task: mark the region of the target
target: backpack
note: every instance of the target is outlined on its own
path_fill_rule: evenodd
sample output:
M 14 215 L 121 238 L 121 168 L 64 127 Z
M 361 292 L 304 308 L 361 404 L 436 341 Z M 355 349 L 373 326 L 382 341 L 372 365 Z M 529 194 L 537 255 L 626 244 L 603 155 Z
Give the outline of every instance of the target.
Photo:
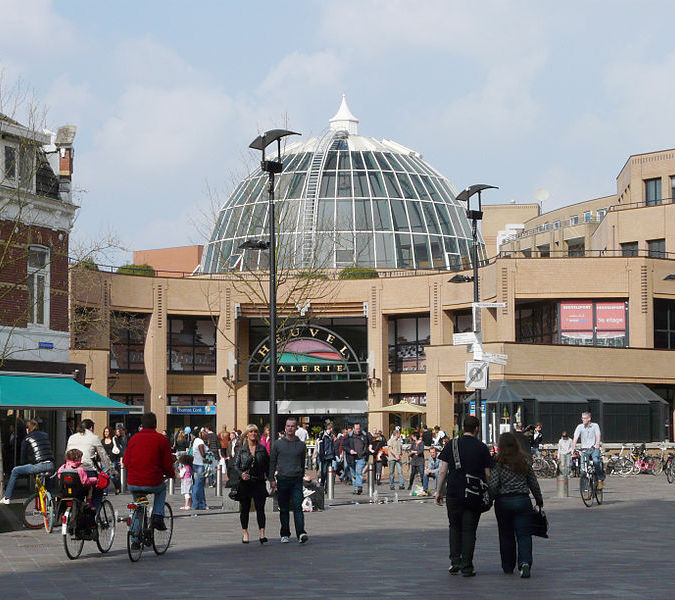
M 480 478 L 464 472 L 463 491 L 463 496 L 464 506 L 467 508 L 484 512 L 488 511 L 492 505 L 492 500 L 489 493 L 488 485 Z M 452 443 L 453 456 L 456 471 L 461 472 L 462 469 L 459 450 L 459 438 L 453 438 Z

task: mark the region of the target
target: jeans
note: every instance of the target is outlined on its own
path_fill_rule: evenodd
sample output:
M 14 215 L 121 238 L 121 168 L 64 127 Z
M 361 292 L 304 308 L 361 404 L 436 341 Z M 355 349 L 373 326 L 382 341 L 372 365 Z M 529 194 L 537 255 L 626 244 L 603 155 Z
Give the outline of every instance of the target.
M 148 486 L 128 485 L 128 488 L 131 493 L 135 502 L 140 496 L 146 496 L 150 493 L 154 495 L 153 504 L 152 515 L 164 516 L 164 512 L 166 495 L 166 483 L 164 482 L 156 486 Z M 134 511 L 132 522 L 130 528 L 130 532 L 135 541 L 139 541 L 142 525 L 140 515 L 140 511 Z
M 48 472 L 54 470 L 54 463 L 50 461 L 46 461 L 35 464 L 29 464 L 17 466 L 12 469 L 11 473 L 4 495 L 5 498 L 11 498 L 15 486 L 16 480 L 19 476 L 26 475 L 35 475 L 35 474 Z
M 363 470 L 365 467 L 366 462 L 366 458 L 365 457 L 361 458 L 356 458 L 354 467 L 353 468 L 354 473 L 353 476 L 353 487 L 355 491 L 359 488 L 363 488 Z
M 333 467 L 333 471 L 335 471 L 335 460 L 331 458 L 330 459 L 320 460 L 320 480 L 325 490 L 327 487 L 328 467 L 332 465 Z
M 343 459 L 343 476 L 341 480 L 351 482 L 353 479 L 353 470 L 349 463 L 348 458 L 345 456 Z
M 525 494 L 518 495 L 498 497 L 495 502 L 495 510 L 498 526 L 501 561 L 502 567 L 505 573 L 512 573 L 515 567 L 525 564 L 532 565 L 532 537 L 530 533 L 528 514 L 533 510 L 529 496 Z
M 207 507 L 204 488 L 205 486 L 205 469 L 204 465 L 193 465 L 194 481 L 192 493 L 193 493 L 193 509 L 206 509 Z
M 395 460 L 389 459 L 389 479 L 390 487 L 394 487 L 395 469 L 398 475 L 399 486 L 403 488 L 405 484 L 402 471 L 402 464 L 400 460 Z
M 434 484 L 434 489 L 438 488 L 437 487 L 437 478 L 435 474 L 427 475 L 425 472 L 423 475 L 423 488 L 425 492 L 429 490 L 429 480 L 433 478 Z
M 375 464 L 375 480 L 377 484 L 379 484 L 381 480 L 382 471 L 383 467 L 383 462 L 381 461 L 376 461 Z
M 559 467 L 561 475 L 565 476 L 569 476 L 570 464 L 571 454 L 559 454 Z
M 409 484 L 408 487 L 411 488 L 413 484 L 416 474 L 419 474 L 420 479 L 423 484 L 423 473 L 424 465 L 411 465 L 410 470 Z
M 281 537 L 290 537 L 291 533 L 290 528 L 290 510 L 293 511 L 296 536 L 298 537 L 305 532 L 304 525 L 304 516 L 302 508 L 303 492 L 303 481 L 302 477 L 281 477 L 277 476 L 277 491 L 281 528 L 280 533 Z
M 473 557 L 475 546 L 476 534 L 481 512 L 464 508 L 462 501 L 454 498 L 447 498 L 447 509 L 449 524 L 449 544 L 451 565 L 467 573 L 473 571 Z
M 603 481 L 605 480 L 605 476 L 601 452 L 600 449 L 591 448 L 589 449 L 583 449 L 582 452 L 586 456 L 586 460 L 591 459 L 593 462 L 595 470 L 598 480 Z

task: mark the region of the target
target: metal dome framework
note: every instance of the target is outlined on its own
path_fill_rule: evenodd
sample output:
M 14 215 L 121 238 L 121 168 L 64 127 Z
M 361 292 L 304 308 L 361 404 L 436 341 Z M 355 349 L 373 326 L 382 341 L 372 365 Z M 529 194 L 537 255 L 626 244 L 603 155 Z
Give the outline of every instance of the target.
M 283 170 L 275 184 L 275 202 L 278 218 L 277 258 L 279 267 L 295 269 L 337 269 L 352 266 L 380 269 L 456 269 L 470 267 L 471 233 L 464 206 L 456 200 L 456 190 L 445 177 L 425 162 L 420 154 L 394 142 L 359 136 L 357 130 L 358 120 L 349 112 L 344 96 L 340 109 L 330 122 L 330 129 L 321 136 L 289 147 L 282 153 Z M 268 269 L 268 253 L 239 247 L 247 240 L 265 239 L 267 230 L 268 197 L 266 191 L 267 175 L 258 169 L 239 184 L 221 210 L 203 258 L 202 273 L 212 273 L 233 270 L 255 271 Z

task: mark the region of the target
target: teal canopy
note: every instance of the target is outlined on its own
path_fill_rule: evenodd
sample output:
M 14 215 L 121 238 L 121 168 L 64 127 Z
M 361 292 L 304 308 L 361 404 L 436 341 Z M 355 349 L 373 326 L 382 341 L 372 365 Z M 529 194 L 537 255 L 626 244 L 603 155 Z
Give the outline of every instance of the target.
M 27 375 L 0 375 L 0 408 L 41 409 L 70 409 L 113 410 L 128 409 L 127 405 L 110 399 L 83 386 L 70 377 Z

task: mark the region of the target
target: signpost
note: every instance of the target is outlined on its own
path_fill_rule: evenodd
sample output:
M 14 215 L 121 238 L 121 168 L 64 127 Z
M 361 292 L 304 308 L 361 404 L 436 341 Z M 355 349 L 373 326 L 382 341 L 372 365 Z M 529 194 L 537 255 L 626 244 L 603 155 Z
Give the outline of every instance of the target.
M 487 362 L 477 361 L 466 361 L 466 368 L 465 387 L 468 389 L 487 389 L 489 381 L 489 366 Z
M 479 343 L 478 337 L 476 333 L 472 332 L 461 333 L 453 334 L 453 345 L 469 345 Z

